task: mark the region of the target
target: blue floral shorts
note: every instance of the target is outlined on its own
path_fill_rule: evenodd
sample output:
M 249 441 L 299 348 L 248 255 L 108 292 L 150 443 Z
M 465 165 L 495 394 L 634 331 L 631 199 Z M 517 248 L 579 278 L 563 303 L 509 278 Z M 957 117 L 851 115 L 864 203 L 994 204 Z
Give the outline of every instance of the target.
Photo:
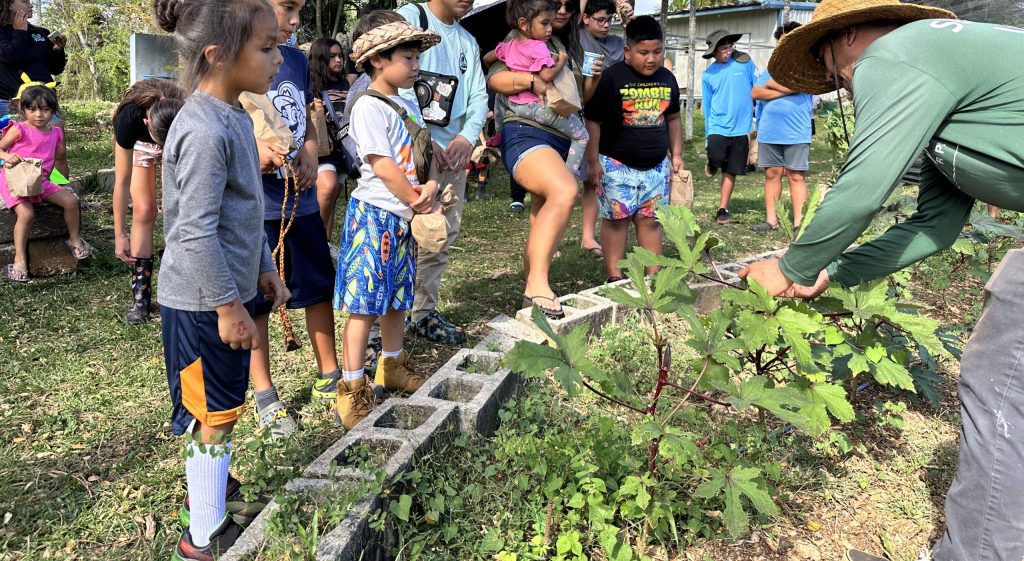
M 600 155 L 599 159 L 603 169 L 601 184 L 596 189 L 600 218 L 610 220 L 628 219 L 637 214 L 646 217 L 653 218 L 659 205 L 669 203 L 671 163 L 667 157 L 655 167 L 647 170 L 634 169 L 611 157 Z

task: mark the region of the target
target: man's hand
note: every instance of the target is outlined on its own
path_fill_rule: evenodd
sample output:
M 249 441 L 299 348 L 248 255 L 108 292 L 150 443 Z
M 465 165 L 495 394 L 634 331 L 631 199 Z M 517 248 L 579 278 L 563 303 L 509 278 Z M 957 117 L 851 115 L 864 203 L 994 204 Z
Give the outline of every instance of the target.
M 784 293 L 792 284 L 784 275 L 781 271 L 778 260 L 770 259 L 772 260 L 764 260 L 753 263 L 738 272 L 740 279 L 754 280 L 764 287 L 771 296 L 778 296 Z
M 449 170 L 461 170 L 466 167 L 473 150 L 473 144 L 460 135 L 456 135 L 450 143 L 445 151 Z
M 121 233 L 115 237 L 115 246 L 114 253 L 116 257 L 124 263 L 133 264 L 136 262 L 136 258 L 131 255 L 130 248 L 130 240 L 128 235 L 124 233 Z
M 216 308 L 218 316 L 218 330 L 222 342 L 235 350 L 240 349 L 254 349 L 259 347 L 260 341 L 253 318 L 238 299 Z
M 262 143 L 257 143 L 261 173 L 271 173 L 280 168 L 284 165 L 285 157 L 288 153 L 287 149 L 273 144 L 260 142 Z
M 433 210 L 438 188 L 438 184 L 436 180 L 429 180 L 426 184 L 422 185 L 417 199 L 410 204 L 415 213 L 428 213 Z
M 449 163 L 448 157 L 446 151 L 436 141 L 432 142 L 433 148 L 433 163 L 434 169 L 439 171 L 448 169 Z
M 293 164 L 295 168 L 297 186 L 299 190 L 304 190 L 315 186 L 317 175 L 318 162 L 317 149 L 317 145 L 315 141 L 306 141 L 298 152 Z
M 804 298 L 808 299 L 816 297 L 824 292 L 829 287 L 830 281 L 827 271 L 823 270 L 819 274 L 818 278 L 813 286 L 806 286 L 794 284 L 782 294 L 786 297 L 795 298 Z
M 291 295 L 290 291 L 281 279 L 276 271 L 267 271 L 259 275 L 258 280 L 258 286 L 266 300 L 272 301 L 272 310 L 276 310 L 290 299 Z

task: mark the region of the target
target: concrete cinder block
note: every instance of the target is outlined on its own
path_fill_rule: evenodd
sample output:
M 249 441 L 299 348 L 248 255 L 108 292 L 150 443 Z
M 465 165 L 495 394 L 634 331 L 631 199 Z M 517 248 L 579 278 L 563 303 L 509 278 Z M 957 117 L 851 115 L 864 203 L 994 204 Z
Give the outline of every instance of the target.
M 516 391 L 519 375 L 506 369 L 502 369 L 491 375 L 473 374 L 465 374 L 456 370 L 442 370 L 429 379 L 413 396 L 425 402 L 434 401 L 454 402 L 459 410 L 459 430 L 464 434 L 476 437 L 488 437 L 493 435 L 498 425 L 497 412 L 500 403 L 509 398 Z
M 496 331 L 492 331 L 475 345 L 472 350 L 477 351 L 506 353 L 513 348 L 518 341 L 523 340 Z M 530 330 L 535 334 L 537 332 Z
M 354 432 L 360 432 L 380 437 L 387 437 L 410 442 L 415 448 L 414 456 L 418 457 L 430 451 L 440 442 L 453 437 L 458 428 L 459 417 L 456 404 L 447 402 L 425 402 L 417 398 L 391 398 L 380 405 L 365 419 L 359 423 Z
M 416 444 L 393 434 L 386 435 L 378 435 L 366 430 L 354 430 L 337 441 L 307 467 L 304 473 L 305 477 L 324 479 L 342 479 L 347 478 L 368 480 L 374 478 L 373 470 L 384 469 L 387 479 L 392 479 L 409 468 L 415 453 Z M 360 422 L 360 427 L 367 426 Z M 365 453 L 366 459 L 360 456 Z
M 548 319 L 548 323 L 554 333 L 561 335 L 568 334 L 580 325 L 588 325 L 588 335 L 595 336 L 599 334 L 604 325 L 612 321 L 613 315 L 613 306 L 604 299 L 599 300 L 579 294 L 571 294 L 558 297 L 565 313 L 565 317 L 561 319 Z M 532 308 L 524 308 L 517 313 L 517 319 L 532 326 L 539 331 L 532 321 Z
M 517 340 L 524 340 L 536 343 L 542 343 L 545 339 L 543 335 L 539 333 L 533 328 L 531 323 L 524 323 L 518 320 L 511 318 L 504 314 L 500 314 L 486 324 L 495 332 L 502 334 Z
M 256 557 L 267 545 L 267 539 L 266 532 L 271 518 L 280 507 L 278 503 L 272 500 L 237 539 L 233 546 L 219 557 L 219 561 L 247 561 Z
M 381 506 L 381 499 L 376 494 L 372 494 L 351 507 L 347 516 L 340 524 L 322 537 L 318 542 L 316 556 L 316 561 L 360 561 L 368 559 L 378 559 L 377 552 L 386 553 L 386 545 L 377 533 L 372 530 L 369 525 L 369 517 Z

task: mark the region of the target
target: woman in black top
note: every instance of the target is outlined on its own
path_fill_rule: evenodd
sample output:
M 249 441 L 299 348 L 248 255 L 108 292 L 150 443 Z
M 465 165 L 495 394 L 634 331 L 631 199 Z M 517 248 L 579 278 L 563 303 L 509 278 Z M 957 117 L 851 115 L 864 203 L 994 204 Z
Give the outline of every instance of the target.
M 67 59 L 65 52 L 66 39 L 58 35 L 51 41 L 49 30 L 32 25 L 27 20 L 32 17 L 33 8 L 30 0 L 0 0 L 0 115 L 9 114 L 9 100 L 16 95 L 22 81 L 22 73 L 26 74 L 31 80 L 46 83 L 52 81 L 54 75 L 61 74 L 64 70 Z
M 320 38 L 312 43 L 309 53 L 309 59 L 311 80 L 310 84 L 315 103 L 323 106 L 325 96 L 340 119 L 342 116 L 350 84 L 346 77 L 345 55 L 341 44 L 332 38 Z M 336 151 L 328 155 L 320 158 L 316 185 L 321 217 L 325 225 L 329 243 L 332 238 L 333 226 L 337 200 L 340 193 L 340 185 L 338 181 L 338 173 L 340 165 Z
M 161 160 L 163 143 L 174 117 L 183 104 L 185 93 L 176 83 L 166 80 L 151 78 L 136 83 L 125 93 L 113 116 L 115 148 L 115 179 L 113 193 L 113 213 L 116 257 L 133 266 L 132 282 L 133 302 L 125 315 L 125 322 L 136 324 L 148 321 L 151 296 L 151 283 L 153 264 L 153 235 L 157 209 L 157 165 Z M 132 219 L 130 235 L 126 232 L 126 216 L 130 199 L 132 206 Z

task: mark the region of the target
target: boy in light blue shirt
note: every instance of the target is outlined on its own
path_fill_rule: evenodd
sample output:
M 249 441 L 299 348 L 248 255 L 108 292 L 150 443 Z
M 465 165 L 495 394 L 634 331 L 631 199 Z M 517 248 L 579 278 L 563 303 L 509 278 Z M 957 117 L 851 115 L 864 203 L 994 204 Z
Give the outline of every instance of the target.
M 716 223 L 726 224 L 731 220 L 728 207 L 735 181 L 735 175 L 745 175 L 749 145 L 747 134 L 751 131 L 753 117 L 753 104 L 751 98 L 751 91 L 757 75 L 757 69 L 746 53 L 734 50 L 734 44 L 743 34 L 731 34 L 725 30 L 717 30 L 707 38 L 707 49 L 702 58 L 715 60 L 705 71 L 702 78 L 702 104 L 705 121 L 706 145 L 708 160 L 705 166 L 705 172 L 709 177 L 722 170 L 720 206 L 716 214 Z
M 758 155 L 758 164 L 765 172 L 765 195 L 766 221 L 751 227 L 754 232 L 770 232 L 779 228 L 775 202 L 782 196 L 782 176 L 789 178 L 794 226 L 800 226 L 803 206 L 807 198 L 806 171 L 809 167 L 809 155 L 812 132 L 813 95 L 794 92 L 776 83 L 766 70 L 757 80 L 752 90 L 752 96 L 757 105 Z M 791 22 L 775 31 L 776 40 L 801 25 L 797 22 Z
M 457 22 L 473 5 L 465 0 L 430 0 L 423 4 L 408 4 L 395 11 L 416 27 L 427 28 L 441 36 L 441 43 L 420 55 L 420 70 L 457 77 L 458 81 L 448 126 L 442 127 L 428 123 L 427 127 L 434 141 L 434 159 L 439 168 L 439 184 L 443 190 L 450 184 L 455 199 L 443 209 L 449 225 L 447 241 L 439 253 L 420 250 L 417 259 L 417 280 L 411 318 L 405 329 L 436 343 L 461 344 L 467 339 L 463 330 L 442 317 L 437 310 L 442 275 L 448 264 L 449 249 L 459 235 L 467 174 L 466 167 L 477 139 L 484 125 L 488 109 L 486 88 L 478 42 Z M 401 96 L 416 102 L 415 92 L 411 89 L 401 89 Z

